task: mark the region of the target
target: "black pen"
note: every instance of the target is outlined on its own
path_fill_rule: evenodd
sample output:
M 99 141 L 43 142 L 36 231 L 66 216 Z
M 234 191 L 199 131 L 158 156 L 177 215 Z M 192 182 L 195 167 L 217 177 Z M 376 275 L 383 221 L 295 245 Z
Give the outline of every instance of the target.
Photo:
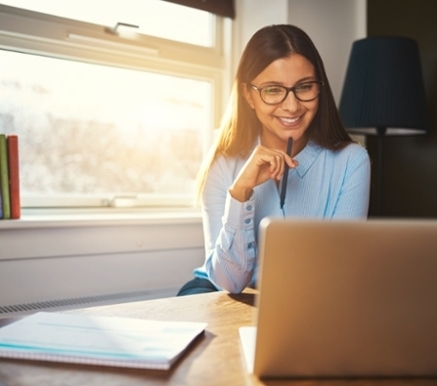
M 282 177 L 281 187 L 280 200 L 280 208 L 283 209 L 283 207 L 285 200 L 286 192 L 286 188 L 287 184 L 289 167 L 287 163 L 286 162 L 284 173 Z M 294 138 L 290 137 L 287 142 L 287 149 L 286 151 L 289 156 L 291 156 L 293 139 Z

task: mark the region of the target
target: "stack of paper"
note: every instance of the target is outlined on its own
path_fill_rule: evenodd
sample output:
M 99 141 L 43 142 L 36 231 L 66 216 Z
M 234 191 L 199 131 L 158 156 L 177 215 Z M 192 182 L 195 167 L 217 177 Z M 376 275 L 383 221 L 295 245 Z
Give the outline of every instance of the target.
M 153 369 L 169 369 L 193 340 L 206 329 L 206 323 L 143 320 L 126 318 L 40 312 L 11 324 L 0 329 L 0 357 L 29 359 L 88 364 Z

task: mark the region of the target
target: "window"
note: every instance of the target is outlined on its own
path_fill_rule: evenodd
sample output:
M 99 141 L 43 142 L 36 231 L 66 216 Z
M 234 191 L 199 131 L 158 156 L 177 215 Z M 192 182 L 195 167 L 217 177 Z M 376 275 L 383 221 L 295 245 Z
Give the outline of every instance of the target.
M 37 12 L 114 28 L 119 22 L 133 26 L 125 29 L 142 34 L 160 37 L 176 41 L 210 47 L 214 44 L 214 33 L 213 26 L 215 18 L 210 13 L 174 4 L 160 0 L 73 0 L 67 5 L 65 1 L 53 0 L 3 0 L 2 4 L 13 6 Z
M 191 204 L 195 177 L 201 160 L 211 141 L 213 129 L 218 123 L 222 110 L 222 95 L 227 93 L 228 66 L 225 53 L 226 19 L 201 11 L 158 0 L 123 0 L 123 8 L 118 1 L 73 1 L 75 8 L 58 6 L 65 2 L 16 0 L 0 6 L 0 59 L 2 70 L 0 74 L 0 132 L 19 134 L 22 201 L 24 207 L 57 206 L 155 206 Z M 181 33 L 188 29 L 181 25 L 168 29 L 174 36 L 166 35 L 158 28 L 152 31 L 129 26 L 143 24 L 139 18 L 129 19 L 128 13 L 111 15 L 118 3 L 120 9 L 130 9 L 133 16 L 146 14 L 154 20 L 160 19 L 160 4 L 173 12 L 183 12 L 185 23 L 191 16 L 201 21 L 188 23 L 202 29 L 190 35 Z M 105 10 L 97 14 L 88 12 L 94 9 Z M 116 23 L 129 24 L 120 26 L 115 30 Z

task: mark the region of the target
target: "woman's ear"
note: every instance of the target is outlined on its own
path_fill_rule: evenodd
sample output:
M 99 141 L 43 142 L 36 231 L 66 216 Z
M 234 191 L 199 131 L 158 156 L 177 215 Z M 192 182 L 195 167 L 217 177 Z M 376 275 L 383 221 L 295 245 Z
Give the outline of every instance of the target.
M 251 94 L 246 85 L 247 84 L 242 84 L 241 86 L 243 94 L 244 97 L 247 102 L 252 109 L 256 108 L 255 107 L 252 99 Z

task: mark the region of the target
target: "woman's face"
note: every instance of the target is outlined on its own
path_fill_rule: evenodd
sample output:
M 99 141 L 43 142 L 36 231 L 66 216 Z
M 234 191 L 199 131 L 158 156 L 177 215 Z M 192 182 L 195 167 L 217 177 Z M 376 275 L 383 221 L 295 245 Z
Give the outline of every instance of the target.
M 303 102 L 297 99 L 293 92 L 289 92 L 287 98 L 282 102 L 274 105 L 270 105 L 263 102 L 257 90 L 253 89 L 249 84 L 247 87 L 243 86 L 244 94 L 245 98 L 250 106 L 255 111 L 256 115 L 262 124 L 261 143 L 265 146 L 282 150 L 285 150 L 287 141 L 289 137 L 293 137 L 293 155 L 297 154 L 306 144 L 308 139 L 306 131 L 317 112 L 319 103 L 318 98 L 309 102 Z M 298 54 L 294 54 L 289 57 L 278 59 L 265 68 L 256 78 L 252 80 L 251 84 L 259 88 L 269 85 L 279 85 L 289 87 L 293 87 L 305 82 L 317 80 L 314 66 L 304 57 Z

